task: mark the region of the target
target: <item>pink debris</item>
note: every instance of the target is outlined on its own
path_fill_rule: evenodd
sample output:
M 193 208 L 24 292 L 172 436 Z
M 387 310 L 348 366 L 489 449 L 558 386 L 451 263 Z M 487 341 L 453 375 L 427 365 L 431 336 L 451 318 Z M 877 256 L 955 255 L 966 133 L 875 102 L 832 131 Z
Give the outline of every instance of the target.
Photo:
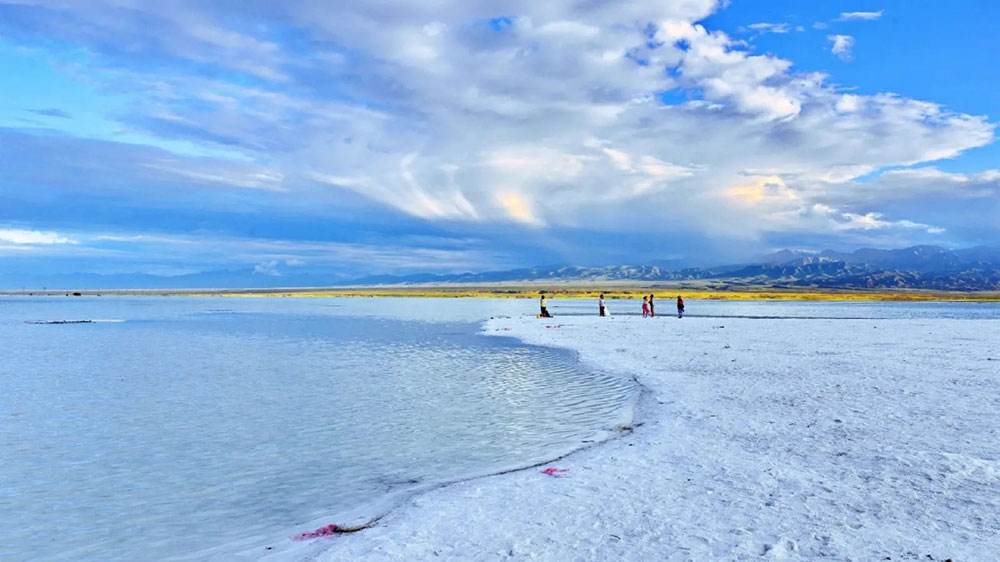
M 338 526 L 334 524 L 330 524 L 312 531 L 303 533 L 295 536 L 293 539 L 298 541 L 327 536 L 331 536 L 340 532 Z
M 565 473 L 569 471 L 569 469 L 560 469 L 555 467 L 551 467 L 540 471 L 543 475 L 544 474 L 556 477 L 560 477 L 560 473 Z

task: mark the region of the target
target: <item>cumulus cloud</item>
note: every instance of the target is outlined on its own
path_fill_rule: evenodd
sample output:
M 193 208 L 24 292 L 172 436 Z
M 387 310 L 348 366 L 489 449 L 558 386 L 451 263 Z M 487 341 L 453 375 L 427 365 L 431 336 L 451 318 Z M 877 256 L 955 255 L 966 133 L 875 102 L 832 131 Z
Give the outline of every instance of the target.
M 829 35 L 827 38 L 831 45 L 831 52 L 843 61 L 849 61 L 853 59 L 853 53 L 852 51 L 855 43 L 855 39 L 852 36 L 836 34 L 837 35 Z
M 956 113 L 936 103 L 887 94 L 844 94 L 822 74 L 796 71 L 792 61 L 748 50 L 741 42 L 700 22 L 720 7 L 716 0 L 600 3 L 514 1 L 500 4 L 451 1 L 358 3 L 336 9 L 319 0 L 241 6 L 238 19 L 228 3 L 133 4 L 98 0 L 19 10 L 0 30 L 17 39 L 39 28 L 95 54 L 86 74 L 113 89 L 144 92 L 117 116 L 130 129 L 146 135 L 231 150 L 244 156 L 240 159 L 180 158 L 149 150 L 118 163 L 103 149 L 105 166 L 123 166 L 159 185 L 235 188 L 231 205 L 246 205 L 247 193 L 266 192 L 268 204 L 310 206 L 313 198 L 346 193 L 436 224 L 514 225 L 536 233 L 544 229 L 583 228 L 604 232 L 662 232 L 669 229 L 739 239 L 810 228 L 839 233 L 845 224 L 893 222 L 883 216 L 857 220 L 882 210 L 847 206 L 869 188 L 853 180 L 888 167 L 905 167 L 950 157 L 993 141 L 994 125 L 984 117 Z M 849 61 L 854 41 L 849 35 L 829 35 L 832 53 Z M 787 24 L 761 23 L 749 27 L 760 32 L 788 32 Z M 112 177 L 91 189 L 130 189 Z M 872 19 L 883 12 L 843 13 L 845 19 Z M 16 168 L 22 182 L 44 173 Z M 815 205 L 826 205 L 833 213 L 817 213 Z

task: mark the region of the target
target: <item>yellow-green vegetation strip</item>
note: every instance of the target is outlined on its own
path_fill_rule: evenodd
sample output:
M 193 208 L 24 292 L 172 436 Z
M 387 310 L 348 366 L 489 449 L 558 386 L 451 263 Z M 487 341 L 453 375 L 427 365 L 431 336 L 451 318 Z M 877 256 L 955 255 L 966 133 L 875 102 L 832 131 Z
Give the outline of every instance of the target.
M 604 290 L 597 288 L 531 286 L 514 288 L 499 287 L 495 288 L 479 287 L 473 288 L 433 287 L 406 288 L 388 287 L 369 287 L 296 290 L 292 289 L 272 290 L 181 292 L 164 291 L 158 294 L 194 296 L 262 297 L 347 297 L 368 298 L 375 297 L 450 298 L 515 298 L 520 299 L 537 298 L 542 291 L 550 298 L 596 299 L 602 292 L 608 300 L 623 299 L 636 299 L 653 292 L 665 300 L 681 294 L 685 299 L 733 300 L 824 301 L 828 300 L 849 301 L 951 301 L 1000 302 L 1000 292 L 950 292 L 911 290 L 887 291 L 841 290 L 820 291 L 756 289 L 728 290 L 694 289 L 674 287 L 663 287 L 611 288 Z

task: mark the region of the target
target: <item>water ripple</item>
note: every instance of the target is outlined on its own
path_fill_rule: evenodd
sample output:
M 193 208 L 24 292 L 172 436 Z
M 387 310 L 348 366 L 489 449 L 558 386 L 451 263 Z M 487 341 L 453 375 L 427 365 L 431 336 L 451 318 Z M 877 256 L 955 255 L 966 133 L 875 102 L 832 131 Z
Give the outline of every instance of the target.
M 73 560 L 202 559 L 207 548 L 252 537 L 286 536 L 323 517 L 363 517 L 385 507 L 380 501 L 398 492 L 538 462 L 568 452 L 627 419 L 635 388 L 615 377 L 584 371 L 569 352 L 524 346 L 507 339 L 475 335 L 476 324 L 422 323 L 379 317 L 327 316 L 285 311 L 280 300 L 269 304 L 233 302 L 232 312 L 198 300 L 168 299 L 154 307 L 132 308 L 128 299 L 103 299 L 101 317 L 129 317 L 129 322 L 82 324 L 66 330 L 14 322 L 0 323 L 0 341 L 17 342 L 0 367 L 4 392 L 0 398 L 0 556 L 6 560 Z M 36 313 L 7 308 L 11 319 Z M 141 321 L 133 322 L 128 312 L 141 309 Z

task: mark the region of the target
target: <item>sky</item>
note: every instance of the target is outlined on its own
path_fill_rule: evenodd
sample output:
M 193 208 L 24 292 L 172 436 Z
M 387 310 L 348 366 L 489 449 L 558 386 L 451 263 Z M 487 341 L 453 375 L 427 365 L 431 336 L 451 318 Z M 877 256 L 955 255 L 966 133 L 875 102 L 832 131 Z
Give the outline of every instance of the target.
M 88 274 L 178 276 L 221 271 L 242 272 L 249 285 L 307 277 L 334 282 L 364 275 L 498 270 L 524 266 L 638 264 L 672 260 L 698 265 L 745 261 L 778 249 L 995 245 L 1000 238 L 1000 145 L 995 141 L 1000 112 L 997 20 L 1000 4 L 989 2 L 714 0 L 487 2 L 438 0 L 434 2 L 49 0 L 0 0 L 0 285 L 54 282 Z

